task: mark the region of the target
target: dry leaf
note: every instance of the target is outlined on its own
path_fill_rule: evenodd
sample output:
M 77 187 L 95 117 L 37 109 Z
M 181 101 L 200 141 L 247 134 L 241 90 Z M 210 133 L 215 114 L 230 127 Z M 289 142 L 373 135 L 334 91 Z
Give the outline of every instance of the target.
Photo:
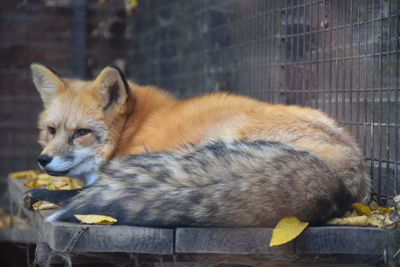
M 23 230 L 27 230 L 29 227 L 29 225 L 26 219 L 24 219 L 18 216 L 11 216 L 12 225 L 18 227 L 18 229 Z
M 40 187 L 44 187 L 48 185 L 51 181 L 52 180 L 50 176 L 46 174 L 41 174 L 39 175 L 38 175 L 35 181 L 35 186 Z
M 71 183 L 72 190 L 73 189 L 79 189 L 83 187 L 83 183 L 76 179 L 70 179 Z
M 372 213 L 376 213 L 381 214 L 391 215 L 394 209 L 395 208 L 385 208 L 378 205 L 375 201 L 371 201 L 369 205 L 369 207 L 372 211 Z
M 39 201 L 35 203 L 32 206 L 34 210 L 39 210 L 56 209 L 60 207 L 56 204 L 48 201 Z
M 46 187 L 50 190 L 61 190 L 61 189 L 65 190 L 78 189 L 83 187 L 82 183 L 76 179 L 64 176 L 60 177 L 51 176 L 45 173 L 41 173 L 40 171 L 34 170 L 25 171 L 10 173 L 9 176 L 17 179 L 24 178 L 28 179 L 24 183 L 25 188 L 29 188 Z
M 291 241 L 301 234 L 304 230 L 309 224 L 308 222 L 302 222 L 295 217 L 293 216 L 289 216 L 291 217 L 286 217 L 280 220 L 278 224 L 276 226 L 273 231 L 272 236 L 270 243 L 270 247 L 278 245 L 284 244 Z
M 81 182 L 76 179 L 71 178 L 67 177 L 53 177 L 53 181 L 47 187 L 47 189 L 52 190 L 67 190 L 78 189 L 83 187 L 83 185 Z
M 138 0 L 125 0 L 125 9 L 127 14 L 130 15 L 131 15 L 133 10 L 137 7 L 138 3 Z
M 36 180 L 28 180 L 24 183 L 24 187 L 29 188 L 33 188 L 37 187 L 36 184 Z
M 137 7 L 138 5 L 138 0 L 127 0 L 127 4 L 129 7 L 129 8 L 133 9 Z
M 107 225 L 114 224 L 118 221 L 116 219 L 108 216 L 100 215 L 95 215 L 92 214 L 88 215 L 74 215 L 81 223 L 90 224 L 94 224 Z
M 354 203 L 350 206 L 359 214 L 357 215 L 367 215 L 365 216 L 370 217 L 372 215 L 372 211 L 371 211 L 370 207 L 360 203 Z
M 363 216 L 346 217 L 338 218 L 334 218 L 326 222 L 326 224 L 331 225 L 343 225 L 362 226 L 368 226 L 369 224 L 369 218 L 365 215 L 361 215 Z
M 29 178 L 36 177 L 39 173 L 40 175 L 40 171 L 36 170 L 26 170 L 28 171 L 13 172 L 8 175 L 11 177 L 17 179 L 25 178 Z
M 384 216 L 380 214 L 375 214 L 369 218 L 369 224 L 376 227 L 381 228 L 385 225 L 384 224 L 385 216 Z
M 0 218 L 0 228 L 5 227 L 10 227 L 12 222 L 12 219 L 10 215 L 6 215 Z

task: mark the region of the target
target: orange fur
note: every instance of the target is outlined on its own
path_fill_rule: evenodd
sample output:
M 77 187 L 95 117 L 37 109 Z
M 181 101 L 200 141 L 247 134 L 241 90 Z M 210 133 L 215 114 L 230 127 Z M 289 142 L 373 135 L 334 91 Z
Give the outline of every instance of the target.
M 194 144 L 206 144 L 216 140 L 228 141 L 239 140 L 252 141 L 261 140 L 282 142 L 294 145 L 316 153 L 335 164 L 341 165 L 345 164 L 346 155 L 352 151 L 360 152 L 351 136 L 333 120 L 318 110 L 296 106 L 290 106 L 270 104 L 247 97 L 225 93 L 215 93 L 184 100 L 178 100 L 163 91 L 151 86 L 141 86 L 129 81 L 129 95 L 125 95 L 121 78 L 116 70 L 108 67 L 92 82 L 59 78 L 43 66 L 38 66 L 41 75 L 57 86 L 50 96 L 46 91 L 44 96 L 39 84 L 35 83 L 41 93 L 46 109 L 41 115 L 40 124 L 42 130 L 48 125 L 62 122 L 64 125 L 55 125 L 68 135 L 76 128 L 92 128 L 88 120 L 103 121 L 108 135 L 106 143 L 96 144 L 87 138 L 85 142 L 79 141 L 82 146 L 99 146 L 98 150 L 104 161 L 128 154 L 164 151 L 180 151 L 182 147 Z M 51 137 L 42 131 L 41 143 L 45 145 L 45 152 L 50 154 L 63 144 L 51 141 Z M 104 109 L 111 96 L 109 92 L 112 86 L 118 86 L 116 103 Z
M 244 140 L 249 141 L 262 140 L 286 142 L 315 152 L 332 161 L 340 160 L 345 152 L 337 149 L 337 144 L 330 144 L 325 141 L 334 138 L 333 132 L 337 131 L 348 138 L 352 138 L 332 120 L 322 113 L 316 110 L 295 106 L 275 105 L 269 104 L 246 97 L 224 93 L 216 93 L 180 101 L 167 96 L 162 92 L 154 88 L 143 88 L 131 83 L 132 95 L 136 103 L 136 107 L 124 130 L 122 139 L 116 151 L 116 155 L 161 151 L 179 151 L 182 145 L 197 144 L 202 144 L 217 140 L 231 141 L 236 140 Z M 163 99 L 156 105 L 152 105 L 155 99 Z M 340 140 L 335 140 L 340 143 L 346 141 Z M 321 137 L 316 140 L 315 136 Z

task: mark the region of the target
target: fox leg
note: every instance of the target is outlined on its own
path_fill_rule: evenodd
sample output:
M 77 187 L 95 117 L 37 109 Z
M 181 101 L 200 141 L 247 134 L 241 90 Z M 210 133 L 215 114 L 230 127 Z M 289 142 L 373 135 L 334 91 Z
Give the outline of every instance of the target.
M 40 188 L 36 188 L 26 191 L 23 195 L 23 203 L 26 209 L 32 209 L 32 205 L 37 202 L 40 201 L 47 201 L 62 205 L 83 190 L 84 189 L 62 190 L 51 190 Z

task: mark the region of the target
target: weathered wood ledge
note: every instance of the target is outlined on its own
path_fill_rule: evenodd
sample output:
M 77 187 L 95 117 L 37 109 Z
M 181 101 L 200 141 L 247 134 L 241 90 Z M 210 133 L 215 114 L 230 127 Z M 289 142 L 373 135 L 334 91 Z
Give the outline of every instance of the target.
M 208 261 L 223 256 L 227 259 L 236 259 L 250 258 L 253 263 L 254 258 L 286 260 L 297 262 L 302 262 L 302 258 L 311 259 L 315 263 L 329 257 L 329 262 L 335 262 L 339 259 L 346 259 L 351 263 L 375 264 L 386 264 L 390 266 L 400 266 L 400 230 L 386 230 L 368 227 L 310 227 L 295 240 L 287 244 L 272 248 L 268 246 L 272 233 L 272 228 L 180 228 L 170 229 L 145 227 L 123 226 L 84 225 L 60 222 L 44 222 L 44 218 L 50 215 L 51 211 L 32 212 L 24 209 L 21 202 L 24 189 L 22 181 L 9 178 L 8 183 L 8 189 L 11 200 L 28 218 L 32 227 L 37 234 L 37 249 L 36 262 L 48 260 L 47 254 L 55 255 L 59 254 L 78 255 L 104 254 L 104 258 L 115 253 L 121 260 L 121 253 L 129 253 L 128 261 L 132 259 L 132 255 L 149 257 L 156 256 L 156 261 L 161 257 L 164 262 L 170 255 L 172 262 L 177 263 L 177 259 L 187 257 L 193 259 L 201 256 L 203 260 L 208 257 Z

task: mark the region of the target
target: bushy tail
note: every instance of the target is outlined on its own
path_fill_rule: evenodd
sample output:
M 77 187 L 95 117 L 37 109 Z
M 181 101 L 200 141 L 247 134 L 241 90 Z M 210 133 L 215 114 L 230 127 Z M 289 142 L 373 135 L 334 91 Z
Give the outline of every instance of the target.
M 53 220 L 74 221 L 73 214 L 102 214 L 117 218 L 119 224 L 155 226 L 273 226 L 284 216 L 296 216 L 300 219 L 315 224 L 342 213 L 352 203 L 360 200 L 368 193 L 369 181 L 362 159 L 348 159 L 355 162 L 342 168 L 332 164 L 313 153 L 283 143 L 258 141 L 250 143 L 242 142 L 227 143 L 219 142 L 180 153 L 154 153 L 128 156 L 122 159 L 114 160 L 101 168 L 99 182 L 80 193 L 64 208 L 54 216 Z

